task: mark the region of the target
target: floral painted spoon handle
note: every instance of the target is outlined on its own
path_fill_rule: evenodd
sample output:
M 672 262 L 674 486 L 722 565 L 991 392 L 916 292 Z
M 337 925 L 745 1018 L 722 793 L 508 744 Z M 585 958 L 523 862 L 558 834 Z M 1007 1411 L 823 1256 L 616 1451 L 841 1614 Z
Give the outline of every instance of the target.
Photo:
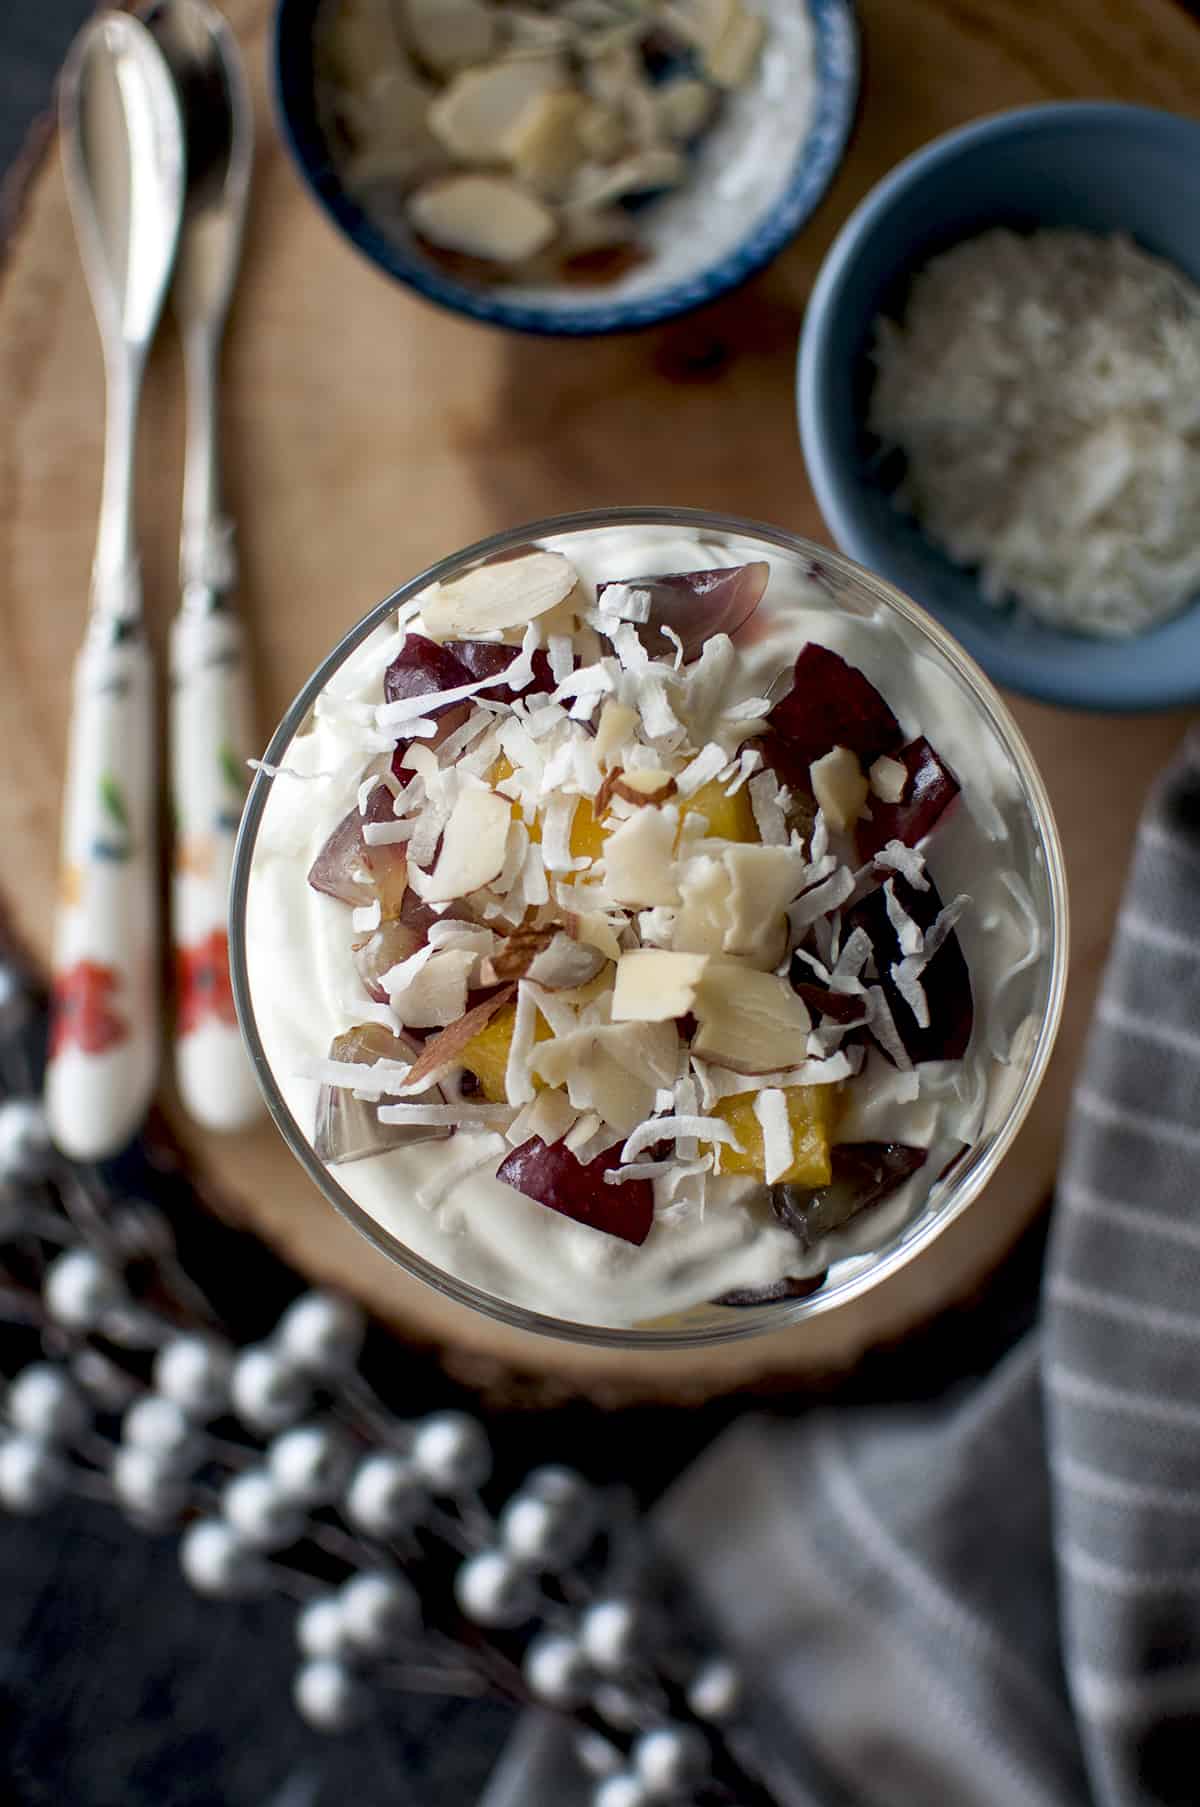
M 106 380 L 105 463 L 87 634 L 75 668 L 63 825 L 61 878 L 54 951 L 46 1098 L 48 1126 L 59 1149 L 77 1160 L 99 1160 L 116 1153 L 138 1131 L 156 1083 L 159 1048 L 156 821 L 158 808 L 152 666 L 143 628 L 141 586 L 133 519 L 134 447 L 144 360 L 161 312 L 182 216 L 184 180 L 183 125 L 169 70 L 146 27 L 128 15 L 101 13 L 78 35 L 60 87 L 63 162 L 76 232 L 102 340 Z

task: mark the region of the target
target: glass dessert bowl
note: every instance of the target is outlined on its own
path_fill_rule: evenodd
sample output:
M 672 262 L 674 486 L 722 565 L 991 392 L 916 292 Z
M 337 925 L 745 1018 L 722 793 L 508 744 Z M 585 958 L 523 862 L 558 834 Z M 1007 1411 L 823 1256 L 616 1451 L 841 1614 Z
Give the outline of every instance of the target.
M 250 790 L 234 866 L 231 947 L 238 1015 L 271 1111 L 290 1147 L 326 1196 L 375 1246 L 446 1295 L 521 1328 L 616 1347 L 696 1345 L 772 1330 L 853 1299 L 916 1255 L 979 1195 L 1020 1125 L 1044 1073 L 1058 1025 L 1066 974 L 1067 906 L 1061 852 L 1044 788 L 1018 731 L 992 687 L 944 631 L 899 593 L 836 555 L 781 531 L 696 510 L 602 510 L 513 529 L 439 562 L 380 604 L 329 655 L 285 715 Z

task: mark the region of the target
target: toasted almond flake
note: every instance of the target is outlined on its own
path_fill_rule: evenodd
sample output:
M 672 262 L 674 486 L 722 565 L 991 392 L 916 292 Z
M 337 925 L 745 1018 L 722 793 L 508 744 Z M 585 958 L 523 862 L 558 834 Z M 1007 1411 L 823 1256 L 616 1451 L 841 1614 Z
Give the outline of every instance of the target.
M 674 869 L 674 845 L 679 823 L 678 809 L 671 805 L 640 808 L 607 837 L 604 852 L 604 882 L 609 895 L 618 903 L 646 906 L 675 904 L 679 896 Z
M 597 760 L 602 768 L 613 763 L 614 756 L 620 753 L 635 731 L 638 723 L 637 710 L 610 697 L 603 705 L 593 744 Z
M 595 1111 L 589 1111 L 579 1115 L 576 1121 L 564 1137 L 565 1147 L 579 1158 L 579 1154 L 601 1128 L 601 1120 Z
M 420 60 L 441 75 L 484 62 L 494 47 L 499 15 L 480 0 L 404 0 L 404 13 L 412 46 Z
M 421 237 L 438 247 L 504 265 L 523 263 L 550 243 L 558 229 L 553 213 L 542 202 L 506 177 L 471 172 L 433 178 L 416 191 L 407 202 L 408 217 Z
M 521 1112 L 527 1121 L 526 1137 L 535 1136 L 551 1146 L 567 1136 L 579 1119 L 579 1114 L 562 1089 L 546 1088 Z
M 467 986 L 477 957 L 471 950 L 449 949 L 439 951 L 422 949 L 420 953 L 429 952 L 429 959 L 407 977 L 402 986 L 395 986 L 393 975 L 412 964 L 406 961 L 383 976 L 383 982 L 392 1008 L 405 1026 L 418 1028 L 445 1027 L 459 1019 L 466 1011 Z
M 753 73 L 760 55 L 766 32 L 766 20 L 739 9 L 716 43 L 708 48 L 705 58 L 705 70 L 719 86 L 728 89 L 737 89 L 745 86 Z
M 712 115 L 715 97 L 711 88 L 701 80 L 686 77 L 669 80 L 656 87 L 653 96 L 659 131 L 668 138 L 681 143 L 687 142 L 698 134 Z
M 769 1071 L 795 1064 L 795 1055 L 804 1050 L 811 1023 L 807 1009 L 785 981 L 774 974 L 756 971 L 737 960 L 710 960 L 697 991 L 694 1012 L 700 1023 L 691 1045 L 695 1055 L 730 1068 L 751 1073 Z
M 462 1050 L 512 997 L 515 988 L 510 986 L 495 993 L 482 1003 L 467 1011 L 438 1035 L 428 1039 L 419 1055 L 407 1072 L 404 1090 L 414 1091 L 424 1082 L 457 1062 Z
M 608 960 L 615 961 L 620 959 L 622 950 L 617 936 L 607 918 L 599 911 L 567 912 L 564 919 L 566 929 L 575 939 L 597 950 Z
M 762 1134 L 765 1182 L 769 1185 L 777 1183 L 791 1166 L 793 1158 L 793 1139 L 787 1100 L 783 1089 L 767 1088 L 758 1092 L 754 1100 L 753 1109 Z
M 724 904 L 723 953 L 748 960 L 753 966 L 774 967 L 786 950 L 788 909 L 804 882 L 807 866 L 803 853 L 788 846 L 767 846 L 750 843 L 726 845 L 720 857 L 730 880 Z
M 596 1025 L 555 1034 L 555 1039 L 535 1045 L 531 1067 L 550 1085 L 569 1084 L 601 1054 L 625 1069 L 646 1085 L 651 1097 L 659 1085 L 674 1084 L 678 1038 L 674 1024 L 631 1022 Z
M 656 192 L 678 186 L 687 174 L 687 160 L 676 148 L 664 146 L 651 146 L 609 164 L 587 162 L 578 167 L 568 195 L 573 204 L 593 209 L 636 195 Z
M 836 746 L 810 766 L 810 777 L 813 793 L 830 826 L 841 833 L 855 825 L 868 796 L 868 783 L 856 754 L 848 748 Z
M 489 960 L 482 976 L 485 984 L 513 980 L 526 975 L 535 956 L 549 946 L 556 932 L 551 925 L 541 927 L 519 926 L 502 942 Z
M 595 947 L 574 940 L 564 931 L 555 931 L 549 942 L 535 953 L 527 970 L 529 979 L 548 991 L 574 990 L 586 985 L 598 975 L 606 959 Z
M 443 831 L 441 850 L 429 879 L 418 884 L 410 866 L 410 882 L 425 902 L 451 902 L 495 882 L 504 868 L 510 829 L 514 826 L 509 803 L 491 791 L 471 788 L 460 793 Z
M 427 631 L 434 637 L 443 639 L 478 636 L 482 633 L 520 626 L 542 616 L 569 595 L 578 578 L 573 565 L 559 553 L 540 550 L 521 557 L 475 568 L 457 579 L 437 586 L 428 597 L 422 612 Z M 493 685 L 507 683 L 507 672 L 483 682 Z M 464 694 L 474 694 L 475 686 L 464 687 Z
M 868 776 L 871 792 L 885 803 L 896 804 L 902 800 L 908 779 L 907 771 L 903 763 L 886 755 L 882 755 L 871 765 Z
M 708 962 L 706 956 L 651 948 L 643 948 L 622 954 L 617 965 L 611 1005 L 613 1021 L 665 1022 L 680 1018 L 691 1011 Z
M 633 805 L 658 804 L 666 802 L 675 794 L 677 787 L 673 776 L 659 767 L 613 773 L 612 793 Z
M 452 155 L 465 162 L 493 162 L 503 155 L 507 138 L 531 100 L 539 95 L 566 86 L 563 64 L 551 53 L 541 57 L 504 61 L 462 71 L 441 91 L 428 110 L 428 124 L 436 137 Z
M 502 148 L 519 179 L 537 193 L 556 199 L 567 194 L 573 175 L 587 154 L 578 134 L 579 122 L 589 106 L 586 99 L 579 91 L 562 88 L 535 95 L 529 99 L 504 137 Z

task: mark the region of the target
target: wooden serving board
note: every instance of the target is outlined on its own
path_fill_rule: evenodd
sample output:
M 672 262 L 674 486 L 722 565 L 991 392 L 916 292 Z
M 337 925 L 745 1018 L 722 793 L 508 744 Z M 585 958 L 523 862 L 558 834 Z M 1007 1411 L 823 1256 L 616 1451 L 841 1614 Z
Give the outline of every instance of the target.
M 225 369 L 227 479 L 243 560 L 243 596 L 253 635 L 263 738 L 329 645 L 371 604 L 424 564 L 492 530 L 561 510 L 623 502 L 711 506 L 827 538 L 807 483 L 793 416 L 793 360 L 805 300 L 826 247 L 851 207 L 896 160 L 945 129 L 1003 107 L 1067 97 L 1114 98 L 1194 111 L 1200 86 L 1200 28 L 1171 0 L 863 0 L 865 74 L 861 122 L 836 184 L 811 224 L 762 278 L 708 311 L 646 334 L 579 343 L 509 337 L 426 306 L 359 259 L 310 204 L 278 141 L 267 103 L 269 0 L 223 0 L 248 59 L 258 110 L 259 146 L 253 213 Z M 1088 717 L 1015 703 L 1051 791 L 1066 843 L 1074 919 L 1071 991 L 1056 1063 L 1016 1147 L 985 1197 L 925 1255 L 865 1300 L 788 1332 L 698 1354 L 622 1356 L 518 1334 L 444 1302 L 396 1271 L 340 1221 L 294 1163 L 270 1125 L 225 1142 L 194 1130 L 167 1094 L 166 1117 L 218 1208 L 249 1222 L 303 1271 L 349 1287 L 411 1339 L 440 1346 L 456 1372 L 544 1397 L 580 1390 L 608 1400 L 692 1397 L 763 1380 L 829 1374 L 975 1288 L 1044 1201 L 1052 1185 L 1066 1105 L 1145 789 L 1177 743 L 1183 718 Z M 50 154 L 29 183 L 0 287 L 0 572 L 0 708 L 9 777 L 0 790 L 0 895 L 17 934 L 44 961 L 50 938 L 70 661 L 80 636 L 100 478 L 102 377 L 98 344 L 72 240 L 58 157 Z M 167 330 L 151 361 L 139 457 L 139 501 L 147 597 L 160 649 L 173 600 L 183 425 L 178 347 Z

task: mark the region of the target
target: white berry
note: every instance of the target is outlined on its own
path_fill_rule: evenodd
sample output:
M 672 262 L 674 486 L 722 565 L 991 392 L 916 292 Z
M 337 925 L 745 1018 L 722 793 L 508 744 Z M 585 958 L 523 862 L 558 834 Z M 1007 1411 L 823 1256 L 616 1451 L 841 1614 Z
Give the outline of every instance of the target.
M 155 1393 L 148 1393 L 129 1406 L 122 1421 L 122 1440 L 130 1446 L 154 1453 L 166 1464 L 182 1472 L 195 1468 L 202 1452 L 202 1442 L 182 1408 L 173 1401 Z
M 345 1496 L 345 1516 L 354 1527 L 368 1536 L 383 1538 L 401 1535 L 415 1524 L 427 1507 L 429 1496 L 425 1483 L 412 1461 L 391 1451 L 377 1451 L 362 1459 L 355 1470 Z
M 365 1332 L 365 1318 L 359 1307 L 340 1295 L 312 1290 L 298 1298 L 283 1314 L 276 1333 L 279 1344 L 299 1367 L 313 1376 L 327 1380 L 340 1379 L 354 1368 L 360 1354 Z
M 220 1519 L 210 1518 L 194 1521 L 182 1534 L 179 1546 L 180 1563 L 185 1577 L 197 1592 L 214 1597 L 229 1598 L 242 1597 L 263 1591 L 269 1579 L 269 1571 L 259 1556 L 246 1546 L 232 1526 Z
M 279 1431 L 292 1423 L 306 1411 L 310 1403 L 311 1391 L 308 1379 L 290 1356 L 271 1344 L 250 1345 L 236 1357 L 231 1376 L 231 1397 L 234 1410 L 249 1429 L 264 1433 Z
M 581 1556 L 592 1541 L 596 1520 L 591 1501 L 585 1497 L 561 1503 L 523 1491 L 510 1501 L 500 1516 L 499 1527 L 502 1542 L 512 1555 L 532 1568 L 556 1572 L 567 1567 Z
M 412 1447 L 413 1462 L 435 1494 L 457 1497 L 483 1486 L 491 1473 L 492 1457 L 486 1433 L 476 1420 L 462 1413 L 448 1411 L 432 1415 L 417 1426 Z
M 526 1622 L 535 1613 L 539 1597 L 536 1587 L 526 1572 L 502 1551 L 488 1549 L 468 1558 L 457 1571 L 454 1583 L 455 1597 L 465 1616 L 479 1626 L 489 1628 L 511 1628 Z
M 355 1648 L 370 1656 L 382 1654 L 419 1631 L 421 1620 L 420 1603 L 413 1587 L 404 1576 L 391 1572 L 376 1570 L 361 1572 L 347 1580 L 339 1591 L 340 1612 L 349 1638 Z
M 297 1615 L 295 1626 L 296 1642 L 303 1655 L 310 1658 L 343 1658 L 349 1655 L 352 1647 L 343 1616 L 339 1597 L 335 1592 L 318 1596 L 307 1602 Z
M 268 1466 L 277 1486 L 286 1497 L 305 1505 L 325 1505 L 341 1490 L 351 1458 L 344 1438 L 326 1424 L 308 1424 L 285 1431 L 272 1442 L 267 1451 Z
M 575 1638 L 560 1633 L 544 1632 L 530 1642 L 523 1659 L 523 1673 L 532 1693 L 545 1704 L 563 1710 L 571 1711 L 587 1699 L 589 1666 Z
M 13 1513 L 34 1514 L 47 1509 L 57 1503 L 68 1489 L 69 1469 L 63 1458 L 51 1444 L 39 1438 L 18 1432 L 0 1443 L 0 1505 Z
M 89 1423 L 91 1415 L 84 1397 L 63 1369 L 51 1363 L 40 1362 L 29 1365 L 14 1378 L 8 1390 L 7 1411 L 10 1422 L 16 1429 L 50 1441 L 68 1442 L 79 1435 Z
M 645 1807 L 649 1797 L 636 1777 L 624 1771 L 614 1774 L 599 1783 L 592 1796 L 592 1807 Z
M 294 1703 L 298 1712 L 313 1729 L 328 1733 L 340 1733 L 351 1729 L 364 1719 L 368 1702 L 367 1692 L 362 1684 L 344 1664 L 329 1658 L 319 1658 L 305 1662 L 296 1674 L 293 1690 Z
M 643 1632 L 642 1613 L 634 1602 L 622 1598 L 596 1602 L 584 1614 L 580 1624 L 580 1639 L 587 1657 L 596 1668 L 606 1674 L 620 1674 L 627 1670 L 638 1654 Z
M 711 1750 L 707 1740 L 698 1729 L 685 1725 L 666 1725 L 644 1732 L 636 1739 L 631 1755 L 634 1770 L 651 1800 L 669 1799 L 697 1785 L 708 1776 L 711 1762 Z
M 235 1476 L 226 1486 L 221 1500 L 223 1515 L 245 1544 L 256 1550 L 272 1551 L 296 1542 L 303 1533 L 305 1522 L 304 1511 L 280 1491 L 273 1477 L 266 1468 L 250 1468 Z
M 188 1492 L 186 1483 L 169 1457 L 151 1448 L 121 1445 L 114 1454 L 110 1470 L 110 1477 L 116 1499 L 132 1517 L 148 1525 L 160 1526 L 173 1522 L 186 1504 Z
M 37 1179 L 47 1172 L 52 1160 L 51 1144 L 43 1107 L 37 1099 L 12 1097 L 0 1102 L 0 1180 Z
M 56 1257 L 47 1270 L 43 1285 L 43 1296 L 49 1314 L 60 1325 L 71 1330 L 90 1330 L 99 1327 L 104 1319 L 124 1302 L 125 1295 L 118 1277 L 95 1252 L 87 1248 L 69 1249 Z
M 225 1412 L 229 1402 L 233 1355 L 231 1347 L 221 1339 L 201 1332 L 188 1332 L 170 1338 L 157 1352 L 152 1375 L 156 1389 L 200 1424 Z
M 741 1700 L 742 1686 L 740 1674 L 735 1665 L 724 1659 L 714 1658 L 704 1664 L 693 1677 L 687 1692 L 687 1700 L 690 1710 L 699 1718 L 716 1723 L 727 1720 L 736 1714 Z

